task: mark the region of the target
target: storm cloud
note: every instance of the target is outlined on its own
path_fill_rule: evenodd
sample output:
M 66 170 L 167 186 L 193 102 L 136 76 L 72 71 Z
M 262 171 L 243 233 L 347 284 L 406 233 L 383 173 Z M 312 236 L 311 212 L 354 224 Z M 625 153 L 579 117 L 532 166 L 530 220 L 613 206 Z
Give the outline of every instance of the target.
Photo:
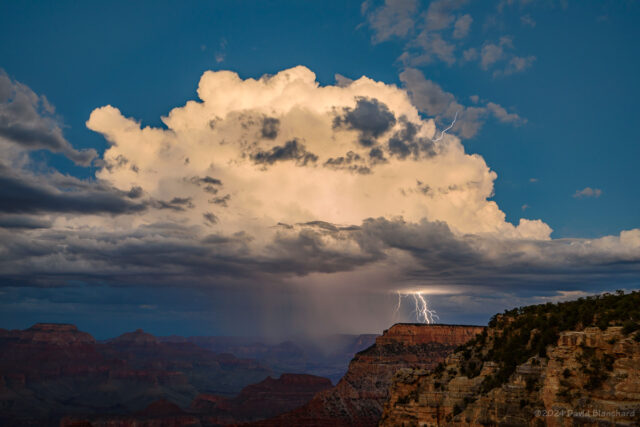
M 365 297 L 382 306 L 399 290 L 416 289 L 440 296 L 443 306 L 474 307 L 488 295 L 522 299 L 556 295 L 557 291 L 584 292 L 637 281 L 640 274 L 640 229 L 594 239 L 552 239 L 550 226 L 538 218 L 519 218 L 512 224 L 493 199 L 496 176 L 480 155 L 467 153 L 459 137 L 438 131 L 435 119 L 419 113 L 444 116 L 456 106 L 455 99 L 435 90 L 416 75 L 403 74 L 408 91 L 363 77 L 346 85 L 320 85 L 309 68 L 297 67 L 257 79 L 243 79 L 229 71 L 205 72 L 198 87 L 199 101 L 191 101 L 168 112 L 162 128 L 144 127 L 111 105 L 94 109 L 86 126 L 111 142 L 101 159 L 103 163 L 93 179 L 80 179 L 55 172 L 39 173 L 19 156 L 3 160 L 0 169 L 0 282 L 5 288 L 93 286 L 202 288 L 242 293 L 244 301 L 262 305 L 266 292 L 276 307 L 299 294 L 309 306 L 325 299 L 308 295 L 326 295 L 326 306 L 314 308 L 324 317 L 337 300 L 356 306 Z M 386 327 L 393 319 L 392 306 L 388 312 L 359 312 L 359 321 Z M 508 123 L 516 120 L 514 113 L 477 100 L 480 109 Z M 439 98 L 416 102 L 418 92 Z M 308 325 L 318 324 L 317 318 L 308 318 Z M 488 309 L 480 303 L 478 313 Z
M 308 152 L 303 144 L 296 139 L 288 141 L 282 146 L 276 146 L 267 151 L 259 151 L 251 155 L 251 157 L 256 164 L 273 164 L 277 162 L 292 160 L 297 164 L 304 166 L 311 162 L 316 162 L 318 158 L 315 154 Z
M 265 117 L 262 122 L 261 134 L 263 138 L 274 140 L 278 135 L 280 121 L 276 118 L 269 117 Z
M 510 113 L 502 106 L 493 102 L 484 102 L 479 105 L 465 106 L 458 102 L 453 94 L 445 91 L 436 83 L 426 78 L 422 72 L 414 68 L 406 68 L 400 75 L 400 79 L 404 84 L 416 107 L 429 116 L 434 116 L 438 122 L 444 125 L 453 124 L 451 131 L 463 138 L 473 138 L 480 130 L 487 119 L 492 116 L 500 122 L 518 126 L 524 124 L 527 120 L 514 113 Z M 472 95 L 472 99 L 475 104 L 481 103 L 479 97 Z M 452 122 L 456 118 L 455 124 Z
M 146 204 L 133 201 L 136 196 L 136 192 L 124 192 L 102 184 L 84 182 L 69 176 L 55 174 L 47 176 L 39 176 L 16 173 L 0 163 L 0 212 L 16 214 L 35 213 L 42 213 L 109 214 L 120 214 L 140 212 L 147 208 Z
M 355 108 L 344 107 L 342 115 L 337 116 L 334 121 L 334 128 L 342 128 L 359 131 L 359 143 L 366 147 L 372 146 L 376 143 L 376 139 L 385 133 L 395 124 L 396 120 L 394 115 L 385 104 L 381 103 L 376 99 L 358 98 L 356 104 Z
M 414 124 L 401 117 L 400 121 L 402 125 L 401 129 L 396 132 L 388 141 L 388 148 L 390 153 L 401 158 L 405 158 L 410 155 L 417 159 L 422 153 L 428 156 L 436 156 L 435 143 L 430 139 L 417 137 L 418 129 Z
M 54 115 L 54 109 L 45 97 L 36 94 L 27 86 L 11 79 L 5 72 L 0 69 L 0 141 L 16 145 L 27 150 L 36 150 L 43 149 L 64 155 L 79 165 L 87 166 L 96 158 L 97 152 L 93 149 L 76 150 L 64 137 L 60 126 Z

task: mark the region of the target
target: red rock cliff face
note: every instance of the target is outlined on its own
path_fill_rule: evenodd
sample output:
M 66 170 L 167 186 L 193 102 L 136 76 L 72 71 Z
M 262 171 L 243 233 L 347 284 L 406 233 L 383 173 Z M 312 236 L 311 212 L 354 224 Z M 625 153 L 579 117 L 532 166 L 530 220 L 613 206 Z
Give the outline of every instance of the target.
M 393 326 L 376 339 L 376 346 L 392 345 L 399 342 L 406 346 L 414 346 L 423 344 L 436 343 L 458 346 L 467 342 L 477 334 L 482 332 L 484 327 L 475 326 L 439 325 L 429 325 L 400 323 Z
M 497 371 L 497 363 L 490 361 L 484 362 L 479 374 L 470 378 L 467 374 L 462 374 L 464 352 L 458 352 L 447 357 L 443 371 L 439 373 L 414 370 L 404 370 L 397 373 L 393 381 L 380 425 L 392 427 L 399 426 L 434 427 L 443 426 L 468 427 L 497 426 L 549 426 L 553 427 L 584 426 L 640 426 L 640 342 L 633 337 L 622 333 L 623 327 L 613 326 L 603 330 L 597 327 L 588 327 L 581 331 L 565 331 L 560 334 L 556 345 L 547 348 L 545 357 L 534 356 L 517 367 L 507 382 L 488 392 L 482 392 L 482 382 Z M 489 330 L 489 341 L 497 331 Z
M 319 393 L 306 405 L 296 410 L 268 420 L 251 424 L 253 426 L 305 426 L 312 427 L 333 426 L 376 426 L 382 414 L 383 406 L 388 397 L 388 391 L 393 375 L 402 368 L 431 369 L 446 358 L 457 347 L 483 331 L 484 327 L 470 326 L 408 324 L 396 324 L 377 338 L 374 345 L 355 355 L 349 366 L 348 372 L 333 389 Z

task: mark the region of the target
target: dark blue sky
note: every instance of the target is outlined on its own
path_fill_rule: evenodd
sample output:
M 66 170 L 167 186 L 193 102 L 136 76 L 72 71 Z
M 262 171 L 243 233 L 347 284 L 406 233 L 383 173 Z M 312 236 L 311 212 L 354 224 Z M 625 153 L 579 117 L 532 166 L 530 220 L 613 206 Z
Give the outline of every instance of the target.
M 466 107 L 474 107 L 471 97 L 497 104 L 521 118 L 517 126 L 487 114 L 478 133 L 462 140 L 467 152 L 480 154 L 497 174 L 494 199 L 514 224 L 522 217 L 541 219 L 554 230 L 552 238 L 592 238 L 611 235 L 640 226 L 640 192 L 638 170 L 640 143 L 637 134 L 640 64 L 640 1 L 546 1 L 462 2 L 454 8 L 457 19 L 465 13 L 473 19 L 465 37 L 446 39 L 455 45 L 454 61 L 436 58 L 428 61 L 400 59 L 404 52 L 415 54 L 420 37 L 420 24 L 431 2 L 417 2 L 413 28 L 382 39 L 374 18 L 381 16 L 382 2 L 336 1 L 323 2 L 279 1 L 112 1 L 0 2 L 0 67 L 15 81 L 23 83 L 53 104 L 65 137 L 76 149 L 95 148 L 101 155 L 108 146 L 103 136 L 84 126 L 92 110 L 108 104 L 117 106 L 124 116 L 141 120 L 143 125 L 164 126 L 159 118 L 196 96 L 197 83 L 205 70 L 233 70 L 243 78 L 272 74 L 300 64 L 310 68 L 322 85 L 335 84 L 335 73 L 355 79 L 361 76 L 404 87 L 399 75 L 407 68 L 415 68 Z M 10 287 L 2 293 L 10 300 L 2 320 L 8 326 L 25 326 L 45 315 L 53 320 L 81 322 L 104 335 L 133 323 L 156 329 L 156 333 L 205 333 L 199 314 L 207 308 L 192 302 L 180 301 L 177 290 L 163 287 L 150 297 L 143 288 L 86 287 L 82 285 L 61 295 L 52 289 Z M 63 155 L 41 150 L 29 153 L 36 164 L 84 179 L 93 179 L 97 169 L 76 164 Z M 119 299 L 131 300 L 132 307 L 176 305 L 178 326 L 118 303 Z M 243 295 L 216 294 L 215 301 L 242 305 Z M 493 63 L 482 53 L 489 45 L 503 48 L 502 56 Z M 488 316 L 467 317 L 462 309 L 447 321 L 479 322 Z M 55 302 L 58 298 L 76 303 L 77 318 Z M 515 71 L 508 68 L 510 59 L 528 58 L 528 63 Z M 105 327 L 103 321 L 116 311 L 124 320 Z M 100 317 L 89 316 L 97 300 L 114 304 L 101 306 Z M 21 316 L 26 303 L 37 300 L 41 307 Z M 476 57 L 464 60 L 464 51 L 474 48 Z M 451 119 L 442 115 L 440 125 Z

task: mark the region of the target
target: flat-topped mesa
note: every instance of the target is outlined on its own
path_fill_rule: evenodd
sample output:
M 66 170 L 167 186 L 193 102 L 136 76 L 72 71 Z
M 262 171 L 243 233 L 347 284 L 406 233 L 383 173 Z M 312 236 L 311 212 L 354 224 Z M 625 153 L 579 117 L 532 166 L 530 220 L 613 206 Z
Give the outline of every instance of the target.
M 45 323 L 38 323 L 23 331 L 11 331 L 9 336 L 17 338 L 23 342 L 28 342 L 45 344 L 64 345 L 68 345 L 84 343 L 95 343 L 95 339 L 88 333 L 80 331 L 75 325 L 69 324 Z
M 114 344 L 137 345 L 141 345 L 156 344 L 160 342 L 155 336 L 149 333 L 145 332 L 141 329 L 137 329 L 136 331 L 130 332 L 125 333 L 109 341 Z
M 376 338 L 376 345 L 381 346 L 389 345 L 399 343 L 406 346 L 418 345 L 432 343 L 438 343 L 455 346 L 462 345 L 483 331 L 486 328 L 482 326 L 463 325 L 428 324 L 408 323 L 399 323 L 384 331 L 383 335 Z

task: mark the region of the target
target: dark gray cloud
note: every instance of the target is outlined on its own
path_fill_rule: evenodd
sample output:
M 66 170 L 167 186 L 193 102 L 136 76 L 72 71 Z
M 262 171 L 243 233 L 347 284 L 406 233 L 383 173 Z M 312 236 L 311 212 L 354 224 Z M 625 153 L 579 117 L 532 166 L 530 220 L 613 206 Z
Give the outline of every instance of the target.
M 103 159 L 104 165 L 104 166 L 107 170 L 111 172 L 115 169 L 124 167 L 125 166 L 129 163 L 128 159 L 122 155 L 118 155 L 116 158 L 110 161 L 104 161 Z
M 210 212 L 207 212 L 203 214 L 204 219 L 209 223 L 212 224 L 217 224 L 219 220 L 217 216 L 214 214 Z
M 40 228 L 0 228 L 0 293 L 5 304 L 2 309 L 13 313 L 24 307 L 26 316 L 45 316 L 51 301 L 42 301 L 45 307 L 35 305 L 34 299 L 26 296 L 32 291 L 39 296 L 41 291 L 63 296 L 79 288 L 96 295 L 114 288 L 120 297 L 138 288 L 145 304 L 152 304 L 158 293 L 172 289 L 177 297 L 167 302 L 162 314 L 194 311 L 193 301 L 207 300 L 203 311 L 215 314 L 215 323 L 228 322 L 226 333 L 238 332 L 238 306 L 243 308 L 242 319 L 249 317 L 250 332 L 261 319 L 259 311 L 264 309 L 267 319 L 279 321 L 278 331 L 291 332 L 290 325 L 295 322 L 298 333 L 309 331 L 331 318 L 334 322 L 324 332 L 333 332 L 349 327 L 356 332 L 376 332 L 399 320 L 392 313 L 397 304 L 396 290 L 417 288 L 436 291 L 429 300 L 444 322 L 462 322 L 471 314 L 474 322 L 483 322 L 496 312 L 510 306 L 544 302 L 543 296 L 555 296 L 565 291 L 582 293 L 640 286 L 640 253 L 597 250 L 597 243 L 576 239 L 548 241 L 511 241 L 489 236 L 461 236 L 453 233 L 445 223 L 424 221 L 411 223 L 398 219 L 371 218 L 356 226 L 347 226 L 320 221 L 273 226 L 274 234 L 256 250 L 248 233 L 226 234 L 222 231 L 207 235 L 205 227 L 174 223 L 154 223 L 129 229 L 92 229 L 81 227 L 64 230 Z M 125 310 L 119 300 L 111 309 L 92 305 L 90 317 L 101 316 L 107 319 Z M 89 300 L 81 298 L 77 301 L 54 306 L 67 315 Z M 203 219 L 203 225 L 215 223 L 218 217 L 210 211 Z M 232 293 L 238 293 L 237 302 L 229 303 Z M 201 292 L 216 293 L 215 297 L 202 297 Z M 21 294 L 6 305 L 6 297 Z M 150 318 L 153 323 L 162 319 L 160 315 Z M 400 319 L 410 319 L 408 311 Z
M 94 164 L 96 166 L 103 167 L 111 172 L 117 169 L 126 167 L 128 165 L 130 170 L 134 171 L 135 173 L 139 173 L 139 167 L 131 162 L 127 158 L 122 155 L 118 155 L 115 159 L 107 161 L 100 159 L 95 159 Z M 189 163 L 189 158 L 185 159 L 185 163 Z
M 437 83 L 425 78 L 422 72 L 414 68 L 407 68 L 399 76 L 416 108 L 429 116 L 434 117 L 437 123 L 442 127 L 449 126 L 457 115 L 457 120 L 451 131 L 462 138 L 473 138 L 481 128 L 488 117 L 492 116 L 501 122 L 516 126 L 526 123 L 526 119 L 521 118 L 517 113 L 510 113 L 503 107 L 496 103 L 483 101 L 484 106 L 465 106 L 459 103 L 454 95 L 442 89 Z M 476 103 L 480 102 L 479 97 L 473 97 Z
M 366 164 L 363 158 L 358 154 L 352 151 L 350 151 L 346 153 L 346 155 L 328 159 L 323 166 L 329 168 L 337 170 L 347 170 L 354 173 L 365 174 L 370 174 L 371 170 Z
M 175 197 L 168 201 L 155 200 L 151 202 L 152 206 L 157 209 L 168 209 L 178 211 L 185 211 L 187 207 L 188 209 L 195 208 L 191 197 Z
M 294 233 L 286 232 L 277 234 L 273 242 L 268 247 L 274 258 L 265 265 L 273 272 L 284 274 L 306 275 L 312 272 L 330 273 L 350 271 L 362 266 L 384 258 L 383 252 L 362 250 L 357 252 L 347 254 L 336 249 L 327 242 L 327 237 L 340 241 L 352 240 L 354 231 L 348 228 L 341 227 L 322 221 L 315 221 L 299 225 Z
M 329 158 L 325 163 L 325 165 L 333 167 L 339 167 L 345 165 L 350 165 L 358 162 L 362 160 L 362 157 L 358 154 L 352 151 L 350 151 L 345 154 L 347 155 L 334 158 Z
M 359 141 L 362 146 L 369 147 L 375 145 L 378 137 L 382 135 L 395 125 L 396 121 L 394 114 L 389 109 L 386 104 L 380 102 L 374 98 L 369 98 L 359 97 L 356 101 L 356 108 L 344 108 L 341 114 L 335 117 L 333 124 L 333 128 L 341 128 L 359 131 Z
M 390 248 L 404 251 L 413 255 L 417 261 L 426 263 L 432 271 L 440 272 L 445 271 L 455 265 L 462 267 L 479 263 L 481 258 L 464 240 L 456 237 L 451 231 L 446 223 L 437 221 L 435 222 L 423 221 L 419 223 L 408 223 L 400 219 L 390 220 L 382 218 L 364 220 L 358 236 L 361 247 L 370 252 L 382 252 Z
M 391 154 L 403 159 L 411 155 L 415 160 L 422 155 L 428 157 L 436 156 L 435 144 L 432 140 L 417 137 L 418 130 L 415 124 L 408 121 L 405 117 L 401 117 L 399 120 L 402 125 L 401 129 L 394 133 L 388 142 L 388 149 Z
M 219 190 L 216 186 L 212 185 L 207 185 L 202 189 L 206 192 L 212 194 L 216 194 L 220 191 Z
M 143 189 L 139 186 L 133 186 L 126 194 L 127 197 L 133 199 L 137 199 L 141 197 L 142 197 L 143 193 L 144 193 Z
M 261 134 L 263 138 L 274 140 L 278 135 L 280 123 L 280 120 L 276 118 L 265 117 L 262 123 Z
M 289 275 L 305 275 L 311 272 L 330 272 L 350 270 L 370 262 L 382 255 L 363 252 L 350 255 L 333 250 L 324 238 L 348 239 L 352 229 L 345 227 L 324 227 L 317 223 L 299 226 L 293 232 L 278 233 L 269 247 L 268 255 L 253 253 L 246 246 L 253 238 L 242 232 L 226 235 L 218 234 L 201 237 L 201 230 L 173 223 L 156 223 L 126 232 L 101 232 L 79 229 L 62 232 L 54 230 L 41 230 L 36 235 L 0 229 L 0 251 L 8 253 L 0 261 L 0 285 L 5 286 L 58 286 L 80 281 L 93 284 L 110 283 L 117 285 L 172 285 L 211 286 L 223 279 L 238 280 L 250 280 L 254 283 L 261 283 L 269 277 L 280 279 Z M 206 223 L 215 224 L 218 220 L 216 215 L 209 212 L 203 216 Z
M 200 182 L 208 184 L 217 185 L 222 185 L 222 184 L 221 180 L 215 178 L 209 177 L 211 176 L 207 176 L 205 177 L 200 179 Z
M 0 212 L 13 214 L 20 213 L 68 213 L 91 214 L 101 213 L 110 214 L 125 214 L 143 211 L 147 208 L 147 204 L 131 200 L 138 194 L 132 189 L 133 193 L 120 191 L 97 182 L 89 182 L 80 180 L 73 177 L 56 174 L 41 176 L 32 175 L 12 170 L 0 163 Z
M 37 216 L 32 216 L 20 214 L 0 215 L 0 228 L 19 229 L 27 229 L 50 228 L 52 225 L 52 221 L 48 219 Z
M 521 288 L 531 291 L 556 289 L 560 286 L 609 286 L 613 283 L 638 283 L 640 279 L 640 253 L 631 249 L 618 252 L 610 250 L 607 241 L 600 248 L 598 242 L 575 239 L 543 241 L 510 240 L 489 236 L 455 235 L 444 222 L 407 222 L 400 219 L 371 218 L 356 226 L 347 226 L 318 221 L 278 227 L 265 252 L 250 250 L 248 244 L 253 237 L 241 232 L 230 235 L 218 234 L 202 237 L 198 228 L 171 223 L 156 223 L 125 232 L 100 232 L 79 229 L 62 232 L 51 229 L 0 229 L 0 251 L 6 255 L 0 262 L 0 284 L 9 285 L 36 286 L 58 284 L 79 280 L 89 283 L 140 284 L 181 284 L 197 286 L 214 286 L 222 278 L 249 280 L 253 283 L 261 283 L 265 280 L 322 272 L 326 273 L 347 272 L 365 266 L 380 263 L 389 271 L 395 268 L 394 254 L 402 253 L 414 259 L 398 272 L 397 281 L 390 285 L 386 278 L 370 283 L 370 290 L 392 290 L 388 286 L 400 286 L 405 281 L 421 281 L 425 286 L 430 284 L 458 286 L 518 293 Z M 203 217 L 209 223 L 217 223 L 217 215 L 210 213 Z
M 636 250 L 612 252 L 606 243 L 580 239 L 535 240 L 505 239 L 494 236 L 465 235 L 459 236 L 452 233 L 446 223 L 423 221 L 416 223 L 408 223 L 400 219 L 391 220 L 378 218 L 364 221 L 358 232 L 354 235 L 363 251 L 370 253 L 383 252 L 392 249 L 411 254 L 415 261 L 413 268 L 406 269 L 402 274 L 406 280 L 417 280 L 425 283 L 444 284 L 519 294 L 525 290 L 531 293 L 556 290 L 560 287 L 601 290 L 624 284 L 640 285 L 640 252 Z
M 208 176 L 202 177 L 195 176 L 188 178 L 184 179 L 198 186 L 204 185 L 203 190 L 208 193 L 213 194 L 217 194 L 220 188 L 223 184 L 221 180 Z
M 376 147 L 374 148 L 373 148 L 369 151 L 369 155 L 370 159 L 373 164 L 387 162 L 387 160 L 383 152 L 380 148 Z
M 313 163 L 318 160 L 318 156 L 312 153 L 307 151 L 305 146 L 296 139 L 285 142 L 284 146 L 276 146 L 267 151 L 259 151 L 251 155 L 251 158 L 256 164 L 271 165 L 277 162 L 294 160 L 298 166 L 305 166 L 309 163 Z
M 430 116 L 450 115 L 451 111 L 456 109 L 456 101 L 454 95 L 445 91 L 436 83 L 425 78 L 423 74 L 419 70 L 412 68 L 407 68 L 400 74 L 400 78 L 410 95 L 413 103 L 418 109 Z
M 220 197 L 216 197 L 209 200 L 209 203 L 211 203 L 219 205 L 223 207 L 227 207 L 228 206 L 228 202 L 231 198 L 231 194 L 227 194 L 224 196 Z
M 60 126 L 54 116 L 54 110 L 44 96 L 38 96 L 29 87 L 16 81 L 12 81 L 4 71 L 0 70 L 0 140 L 20 147 L 26 150 L 37 150 L 42 149 L 63 154 L 77 164 L 87 166 L 97 157 L 97 153 L 94 149 L 76 150 L 64 137 Z
M 197 185 L 204 184 L 216 185 L 220 186 L 222 185 L 222 181 L 216 178 L 214 178 L 209 176 L 201 177 L 195 176 L 190 178 L 189 177 L 189 181 Z
M 168 203 L 178 205 L 187 205 L 187 206 L 191 204 L 191 197 L 181 198 L 183 197 L 175 197 Z
M 194 230 L 174 224 L 159 223 L 140 227 L 133 231 L 124 233 L 112 232 L 103 233 L 87 230 L 70 230 L 64 233 L 55 230 L 45 231 L 36 235 L 0 230 L 1 248 L 9 253 L 0 262 L 0 275 L 3 285 L 40 286 L 64 285 L 76 281 L 92 284 L 109 283 L 116 285 L 139 284 L 147 285 L 184 283 L 194 285 L 208 281 L 212 277 L 246 277 L 252 274 L 251 262 L 244 263 L 240 251 L 246 242 L 229 235 L 227 242 L 214 243 L 202 241 Z

